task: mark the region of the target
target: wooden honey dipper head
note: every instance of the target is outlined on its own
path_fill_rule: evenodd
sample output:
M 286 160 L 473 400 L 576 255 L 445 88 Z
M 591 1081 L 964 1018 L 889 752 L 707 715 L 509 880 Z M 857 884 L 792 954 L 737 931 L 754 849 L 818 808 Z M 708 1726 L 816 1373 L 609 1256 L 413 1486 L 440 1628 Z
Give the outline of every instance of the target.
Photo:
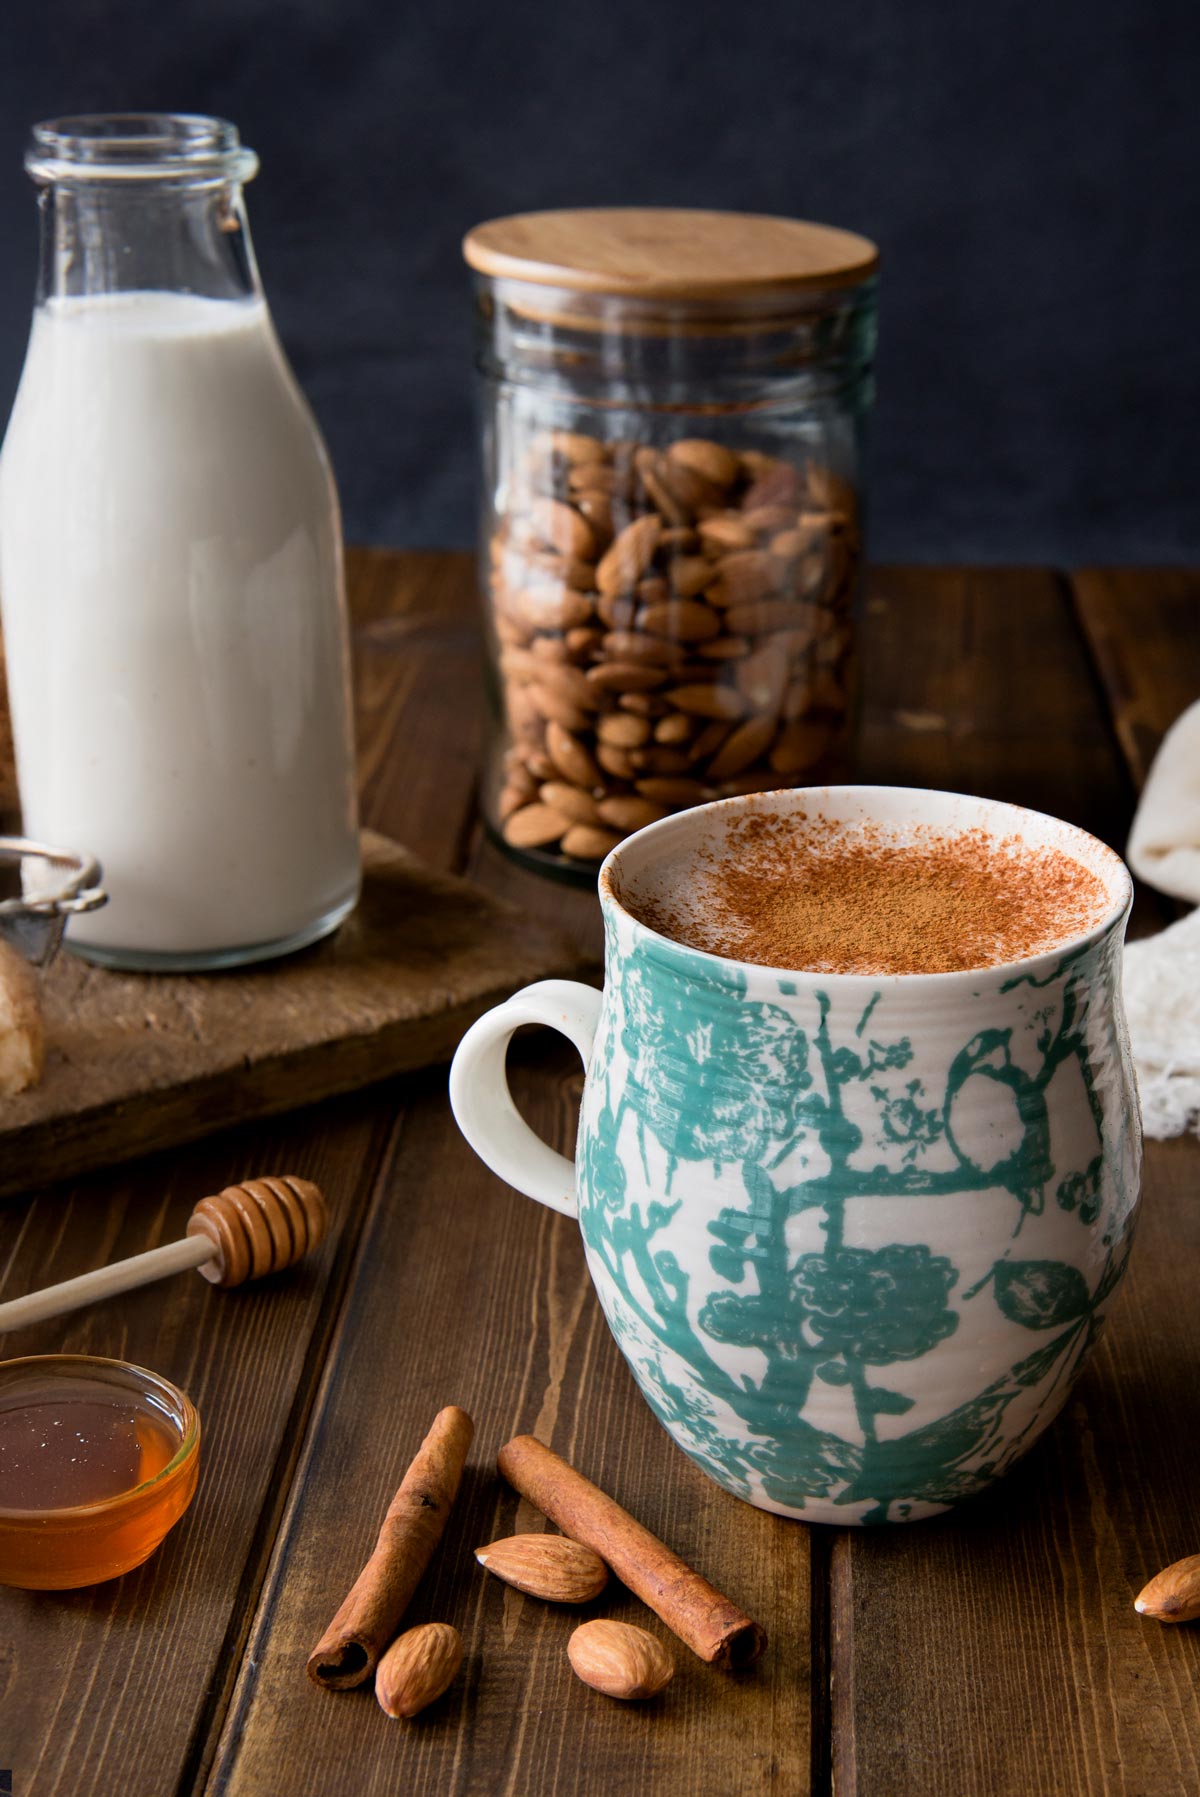
M 206 1236 L 216 1249 L 215 1256 L 198 1269 L 212 1283 L 228 1288 L 287 1268 L 317 1246 L 326 1233 L 329 1215 L 321 1190 L 312 1182 L 292 1176 L 270 1176 L 242 1182 L 201 1200 L 195 1207 L 187 1225 L 187 1236 Z

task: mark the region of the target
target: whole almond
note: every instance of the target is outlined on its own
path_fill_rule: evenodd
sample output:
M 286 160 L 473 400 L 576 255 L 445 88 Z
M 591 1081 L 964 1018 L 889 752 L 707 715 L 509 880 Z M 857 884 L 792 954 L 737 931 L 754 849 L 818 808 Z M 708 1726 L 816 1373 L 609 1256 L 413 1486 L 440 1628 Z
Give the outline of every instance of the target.
M 603 662 L 593 665 L 587 672 L 586 677 L 598 690 L 611 692 L 652 690 L 660 686 L 669 676 L 664 666 L 645 665 L 626 662 Z
M 669 584 L 664 577 L 655 574 L 646 576 L 637 583 L 636 592 L 638 598 L 646 605 L 660 603 L 670 596 Z
M 566 661 L 561 661 L 542 666 L 537 674 L 538 683 L 544 686 L 551 686 L 575 707 L 585 710 L 596 709 L 600 701 L 593 686 L 589 683 L 583 670 Z
M 787 724 L 781 729 L 768 758 L 772 769 L 781 774 L 793 774 L 809 767 L 818 761 L 828 746 L 831 733 L 826 725 L 797 720 Z
M 655 692 L 627 692 L 619 695 L 617 701 L 618 707 L 642 717 L 654 719 L 665 715 L 670 709 L 666 700 Z
M 557 430 L 551 433 L 550 444 L 552 449 L 574 465 L 604 462 L 606 455 L 605 444 L 589 434 Z
M 637 764 L 631 759 L 630 751 L 600 742 L 596 750 L 596 759 L 605 772 L 619 780 L 632 780 L 638 772 Z
M 757 635 L 789 628 L 802 628 L 814 608 L 784 598 L 765 598 L 732 606 L 725 614 L 728 629 L 735 634 Z
M 683 713 L 669 713 L 655 723 L 653 735 L 657 743 L 670 746 L 687 742 L 695 734 L 696 720 Z
M 730 726 L 726 721 L 715 720 L 708 723 L 689 746 L 689 754 L 695 762 L 700 763 L 716 752 L 728 735 Z
M 678 556 L 671 561 L 668 571 L 671 590 L 681 599 L 692 598 L 701 592 L 713 578 L 713 565 L 707 557 L 700 555 Z
M 748 549 L 727 554 L 717 563 L 715 578 L 705 591 L 710 603 L 722 609 L 735 607 L 770 596 L 778 591 L 782 572 L 781 565 L 768 550 Z
M 791 663 L 788 653 L 775 643 L 775 639 L 768 637 L 754 653 L 738 662 L 734 670 L 735 684 L 753 710 L 775 715 L 778 711 L 788 684 Z M 730 774 L 740 770 L 729 769 Z
M 550 498 L 539 498 L 532 501 L 529 508 L 530 523 L 534 533 L 540 540 L 552 546 L 563 555 L 571 559 L 588 560 L 594 556 L 595 542 L 590 526 L 575 508 L 566 502 Z
M 598 651 L 602 643 L 604 633 L 598 628 L 586 626 L 579 626 L 568 631 L 564 640 L 569 654 L 577 660 L 585 660 Z
M 527 1594 L 552 1602 L 583 1604 L 598 1595 L 608 1582 L 609 1568 L 594 1550 L 561 1535 L 531 1533 L 505 1538 L 475 1550 L 477 1562 L 500 1580 Z M 595 838 L 608 837 L 608 832 L 594 831 Z
M 731 485 L 737 478 L 739 470 L 738 456 L 723 446 L 706 439 L 680 439 L 671 445 L 667 452 L 668 462 L 695 472 L 705 480 L 723 488 Z
M 713 780 L 724 780 L 742 773 L 765 752 L 776 732 L 777 724 L 774 710 L 750 718 L 732 732 L 707 768 L 707 776 Z
M 632 623 L 638 608 L 632 595 L 607 595 L 601 594 L 596 601 L 595 609 L 601 619 L 610 631 L 625 631 Z
M 786 691 L 781 709 L 781 716 L 784 721 L 791 722 L 803 716 L 813 707 L 812 683 L 806 675 L 802 675 L 790 683 Z
M 702 802 L 709 794 L 709 790 L 700 781 L 680 776 L 652 776 L 636 781 L 637 792 L 654 801 L 668 806 L 679 805 L 688 806 Z
M 1161 1622 L 1173 1624 L 1190 1621 L 1200 1616 L 1200 1553 L 1182 1558 L 1165 1568 L 1149 1581 L 1136 1598 L 1134 1607 L 1138 1613 Z
M 544 751 L 535 745 L 522 744 L 520 752 L 526 769 L 538 783 L 552 779 L 556 771 L 554 765 Z
M 550 587 L 531 586 L 523 590 L 514 601 L 518 617 L 529 629 L 537 631 L 564 631 L 588 623 L 592 616 L 592 603 L 587 597 L 569 588 L 557 589 Z
M 592 825 L 574 824 L 564 835 L 561 846 L 564 853 L 580 860 L 603 860 L 623 839 L 619 833 Z
M 705 544 L 718 549 L 727 549 L 733 551 L 752 549 L 757 541 L 755 533 L 738 514 L 726 513 L 701 520 L 696 527 Z
M 634 831 L 659 820 L 667 814 L 662 808 L 647 798 L 634 795 L 613 795 L 598 801 L 597 809 L 601 818 L 606 824 L 622 831 Z
M 650 747 L 632 752 L 631 757 L 637 769 L 648 774 L 671 777 L 687 774 L 697 758 L 691 746 L 687 745 L 678 748 L 667 745 Z
M 527 848 L 547 846 L 561 839 L 569 821 L 556 811 L 541 803 L 532 803 L 516 811 L 503 823 L 504 839 L 513 847 Z
M 572 823 L 595 825 L 599 821 L 595 802 L 589 793 L 572 784 L 562 781 L 550 781 L 541 785 L 537 795 L 541 802 Z
M 784 505 L 762 505 L 743 512 L 744 519 L 747 525 L 760 535 L 780 532 L 788 529 L 793 522 L 794 514 L 791 507 Z
M 569 697 L 556 682 L 548 680 L 529 686 L 528 695 L 542 719 L 556 721 L 561 727 L 570 732 L 578 732 L 587 728 L 589 719 L 586 712 Z
M 625 749 L 638 748 L 650 739 L 652 729 L 649 720 L 626 711 L 610 714 L 600 719 L 597 726 L 597 737 L 601 742 Z
M 534 663 L 538 664 L 538 673 L 544 672 L 546 663 L 562 664 L 568 660 L 568 653 L 564 639 L 559 635 L 537 635 L 529 646 L 528 652 Z
M 644 491 L 651 503 L 671 527 L 685 527 L 689 521 L 689 508 L 673 489 L 665 459 L 652 449 L 645 448 L 636 452 L 634 462 Z
M 666 478 L 673 496 L 689 513 L 702 515 L 706 511 L 719 510 L 724 506 L 726 489 L 677 459 L 668 457 L 666 464 Z
M 608 632 L 603 639 L 603 650 L 607 659 L 619 662 L 634 662 L 666 665 L 677 658 L 676 646 L 660 638 L 643 635 L 633 629 Z
M 804 492 L 804 483 L 798 470 L 789 463 L 775 460 L 752 483 L 743 496 L 743 508 L 748 513 L 766 506 L 782 506 L 794 509 L 799 504 Z
M 731 720 L 740 718 L 746 710 L 745 701 L 736 689 L 709 684 L 688 684 L 673 689 L 666 695 L 674 709 L 687 714 L 717 720 Z
M 577 495 L 576 504 L 580 513 L 587 521 L 592 531 L 598 549 L 603 550 L 611 541 L 613 533 L 612 503 L 608 495 L 589 489 Z
M 699 642 L 717 637 L 721 632 L 721 621 L 716 613 L 708 606 L 695 600 L 675 599 L 645 607 L 636 617 L 637 628 L 653 635 L 686 643 Z
M 596 584 L 600 594 L 615 595 L 630 592 L 651 565 L 662 530 L 662 521 L 656 513 L 651 513 L 632 522 L 619 533 L 596 567 Z
M 590 462 L 572 468 L 568 477 L 568 484 L 572 494 L 600 495 L 610 498 L 627 490 L 628 478 L 623 472 L 614 467 L 602 463 Z
M 511 778 L 500 791 L 497 803 L 498 815 L 502 823 L 533 800 L 537 794 L 537 788 L 531 777 L 522 769 L 522 778 Z
M 545 727 L 545 747 L 553 768 L 544 778 L 554 778 L 554 768 L 574 785 L 587 789 L 603 784 L 600 772 L 595 761 L 581 742 L 567 730 L 551 720 Z
M 462 1642 L 457 1630 L 445 1623 L 428 1623 L 405 1631 L 390 1645 L 377 1666 L 375 1677 L 376 1696 L 385 1714 L 393 1718 L 409 1718 L 424 1710 L 445 1692 L 458 1672 L 463 1656 Z
M 698 652 L 701 657 L 710 661 L 736 661 L 749 654 L 752 646 L 750 639 L 744 636 L 721 636 L 698 646 Z
M 772 553 L 785 561 L 794 561 L 811 551 L 819 537 L 819 531 L 811 526 L 796 525 L 782 530 L 772 537 L 770 545 Z
M 623 1700 L 638 1700 L 654 1696 L 670 1681 L 675 1669 L 674 1660 L 664 1645 L 646 1631 L 628 1624 L 607 1619 L 596 1619 L 575 1628 L 568 1644 L 568 1654 L 573 1670 L 582 1681 L 606 1695 Z

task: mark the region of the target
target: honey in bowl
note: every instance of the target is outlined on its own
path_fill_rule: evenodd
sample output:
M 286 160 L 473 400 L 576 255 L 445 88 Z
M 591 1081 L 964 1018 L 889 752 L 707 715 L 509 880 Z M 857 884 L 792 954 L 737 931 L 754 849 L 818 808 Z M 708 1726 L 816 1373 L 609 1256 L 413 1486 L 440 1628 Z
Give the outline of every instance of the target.
M 93 1584 L 128 1571 L 148 1558 L 191 1502 L 198 1476 L 199 1417 L 187 1397 L 153 1372 L 119 1361 L 62 1354 L 0 1363 L 0 1584 L 36 1589 L 64 1589 Z

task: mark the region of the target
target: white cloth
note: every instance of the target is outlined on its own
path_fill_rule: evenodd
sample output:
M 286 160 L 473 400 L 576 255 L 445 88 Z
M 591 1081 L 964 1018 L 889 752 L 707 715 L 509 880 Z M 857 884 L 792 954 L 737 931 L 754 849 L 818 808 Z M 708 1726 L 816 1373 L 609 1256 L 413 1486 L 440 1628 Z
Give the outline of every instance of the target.
M 1124 993 L 1132 1049 L 1136 1065 L 1145 1133 L 1157 1139 L 1181 1134 L 1190 1126 L 1200 1135 L 1200 909 L 1153 937 L 1126 945 L 1124 964 Z
M 1124 960 L 1124 992 L 1146 1135 L 1159 1138 L 1179 1135 L 1190 1127 L 1200 1136 L 1200 913 L 1198 909 L 1154 937 L 1127 945 Z M 1200 905 L 1200 700 L 1183 713 L 1165 737 L 1151 769 L 1131 831 L 1127 854 L 1135 875 L 1161 890 Z
M 1183 713 L 1166 735 L 1151 768 L 1131 830 L 1127 854 L 1135 875 L 1162 891 L 1200 906 L 1200 700 Z

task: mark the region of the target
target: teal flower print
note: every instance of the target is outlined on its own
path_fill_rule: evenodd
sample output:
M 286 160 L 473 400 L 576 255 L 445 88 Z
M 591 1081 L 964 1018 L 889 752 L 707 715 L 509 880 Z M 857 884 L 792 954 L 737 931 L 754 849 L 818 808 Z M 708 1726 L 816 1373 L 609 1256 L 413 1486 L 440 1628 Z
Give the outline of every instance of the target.
M 845 1355 L 850 1360 L 877 1365 L 918 1358 L 954 1332 L 959 1318 L 944 1304 L 959 1275 L 949 1260 L 932 1254 L 927 1246 L 891 1246 L 878 1250 L 842 1247 L 800 1257 L 792 1272 L 792 1285 L 808 1333 L 825 1353 Z

